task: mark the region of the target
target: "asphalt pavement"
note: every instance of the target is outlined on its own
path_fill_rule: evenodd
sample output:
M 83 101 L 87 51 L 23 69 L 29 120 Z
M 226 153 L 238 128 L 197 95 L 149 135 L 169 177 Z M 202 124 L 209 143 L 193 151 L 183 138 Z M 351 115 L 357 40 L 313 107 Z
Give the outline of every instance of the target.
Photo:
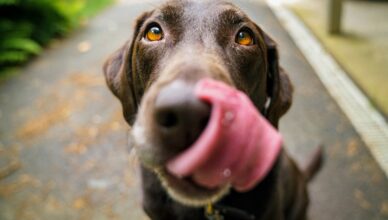
M 0 84 L 0 220 L 98 219 L 147 219 L 142 212 L 136 159 L 127 146 L 127 135 L 129 128 L 123 120 L 119 103 L 106 87 L 101 69 L 102 64 L 108 55 L 123 44 L 131 35 L 134 18 L 142 12 L 155 6 L 156 2 L 124 0 L 109 8 L 94 19 L 84 28 L 74 33 L 66 39 L 54 43 L 39 57 L 22 69 L 20 74 Z M 388 181 L 347 119 L 327 92 L 310 66 L 267 6 L 260 1 L 235 1 L 243 9 L 267 32 L 278 42 L 282 66 L 287 70 L 295 87 L 294 101 L 291 109 L 281 121 L 280 126 L 288 150 L 300 164 L 304 164 L 316 146 L 323 144 L 326 157 L 324 167 L 309 187 L 311 198 L 309 217 L 316 220 L 353 220 L 388 219 Z

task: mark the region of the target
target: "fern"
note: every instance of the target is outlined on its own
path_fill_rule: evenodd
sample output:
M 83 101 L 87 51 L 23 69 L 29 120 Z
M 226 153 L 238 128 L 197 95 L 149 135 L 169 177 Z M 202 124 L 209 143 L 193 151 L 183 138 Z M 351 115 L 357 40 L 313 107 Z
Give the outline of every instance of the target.
M 0 6 L 3 5 L 12 5 L 16 4 L 17 1 L 15 0 L 0 0 Z
M 41 51 L 41 47 L 39 44 L 32 40 L 27 38 L 9 38 L 11 39 L 6 39 L 6 40 L 0 43 L 0 51 L 6 50 L 4 51 L 15 50 L 24 51 L 27 53 L 38 55 Z
M 31 56 L 39 54 L 42 50 L 42 46 L 46 44 L 54 37 L 62 35 L 70 29 L 69 20 L 54 6 L 53 1 L 45 0 L 0 0 L 0 71 L 9 67 L 26 62 Z
M 5 66 L 12 64 L 19 64 L 24 62 L 27 61 L 27 60 L 29 56 L 27 52 L 23 51 L 8 51 L 4 53 L 0 53 L 0 64 L 4 65 Z
M 87 14 L 87 16 L 100 7 L 114 1 L 112 0 L 22 0 L 0 0 L 0 74 L 4 69 L 8 69 L 25 62 L 32 56 L 37 55 L 42 51 L 42 47 L 48 43 L 52 39 L 56 37 L 60 37 L 65 35 L 80 23 L 80 19 Z

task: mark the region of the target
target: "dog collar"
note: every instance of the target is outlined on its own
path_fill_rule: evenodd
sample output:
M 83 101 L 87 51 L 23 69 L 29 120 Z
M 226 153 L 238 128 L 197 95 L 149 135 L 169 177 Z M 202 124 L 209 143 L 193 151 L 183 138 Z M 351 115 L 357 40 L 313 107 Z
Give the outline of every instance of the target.
M 245 220 L 256 220 L 255 216 L 247 212 L 246 211 L 231 207 L 219 205 L 208 204 L 204 209 L 204 214 L 207 220 L 230 220 L 234 219 Z

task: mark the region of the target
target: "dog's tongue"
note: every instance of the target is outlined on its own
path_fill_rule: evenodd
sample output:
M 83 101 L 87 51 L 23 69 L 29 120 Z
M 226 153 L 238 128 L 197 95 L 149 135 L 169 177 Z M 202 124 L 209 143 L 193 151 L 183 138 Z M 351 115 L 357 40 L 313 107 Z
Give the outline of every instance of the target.
M 222 83 L 208 79 L 204 79 L 197 83 L 195 90 L 196 96 L 200 99 L 212 105 L 211 116 L 207 126 L 196 142 L 188 149 L 168 162 L 167 167 L 168 171 L 172 174 L 179 177 L 184 177 L 191 176 L 194 181 L 198 184 L 208 188 L 213 188 L 225 185 L 230 183 L 237 191 L 245 191 L 249 190 L 262 180 L 271 168 L 281 149 L 282 139 L 280 135 L 271 125 L 256 109 L 248 97 L 243 93 Z

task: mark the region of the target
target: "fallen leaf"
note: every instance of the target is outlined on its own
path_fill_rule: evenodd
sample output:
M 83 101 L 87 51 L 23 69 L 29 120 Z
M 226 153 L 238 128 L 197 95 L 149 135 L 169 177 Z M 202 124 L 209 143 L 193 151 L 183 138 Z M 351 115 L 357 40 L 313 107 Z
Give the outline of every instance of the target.
M 358 152 L 358 141 L 354 139 L 353 139 L 349 141 L 347 145 L 347 156 L 350 157 L 354 157 Z
M 382 214 L 385 216 L 388 216 L 388 201 L 384 201 L 381 205 L 380 212 Z
M 84 198 L 77 198 L 73 203 L 73 207 L 76 209 L 82 209 L 86 207 L 86 202 Z
M 28 121 L 21 127 L 17 133 L 18 137 L 25 138 L 29 138 L 34 137 L 41 134 L 46 131 L 51 127 L 60 122 L 68 118 L 72 110 L 71 111 L 70 107 L 68 103 L 61 103 L 54 107 L 51 111 L 47 112 L 43 112 L 39 115 Z
M 67 147 L 66 146 L 64 151 L 67 153 L 78 154 L 84 154 L 87 150 L 87 146 L 83 144 L 79 143 L 71 143 L 71 145 L 70 143 Z
M 77 47 L 78 51 L 82 53 L 84 53 L 88 52 L 91 48 L 91 46 L 90 42 L 86 41 L 82 41 L 84 42 L 79 43 Z
M 13 159 L 15 160 L 11 160 L 6 166 L 2 167 L 0 167 L 0 180 L 10 175 L 15 172 L 21 168 L 21 163 L 17 160 Z
M 362 190 L 356 189 L 354 191 L 354 197 L 355 197 L 357 202 L 359 206 L 365 210 L 367 210 L 371 209 L 372 206 L 370 202 L 366 200 L 364 192 L 360 191 Z

